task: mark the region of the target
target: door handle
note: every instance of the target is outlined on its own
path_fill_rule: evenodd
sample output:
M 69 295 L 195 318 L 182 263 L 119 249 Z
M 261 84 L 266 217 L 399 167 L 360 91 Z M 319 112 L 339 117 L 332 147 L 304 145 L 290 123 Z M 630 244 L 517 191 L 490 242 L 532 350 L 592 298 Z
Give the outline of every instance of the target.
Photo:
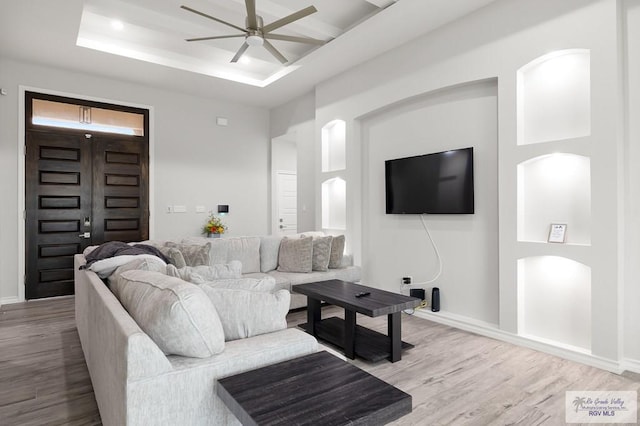
M 87 239 L 91 238 L 91 234 L 90 232 L 86 232 L 84 233 L 79 235 L 79 237 Z

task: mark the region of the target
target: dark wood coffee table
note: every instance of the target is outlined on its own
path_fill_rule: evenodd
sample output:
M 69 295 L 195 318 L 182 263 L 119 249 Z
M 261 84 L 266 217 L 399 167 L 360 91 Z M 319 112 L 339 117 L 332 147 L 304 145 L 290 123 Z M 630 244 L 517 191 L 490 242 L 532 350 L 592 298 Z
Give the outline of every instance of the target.
M 399 418 L 412 411 L 412 396 L 356 367 L 328 353 L 323 351 L 219 380 L 217 386 L 217 394 L 243 425 L 383 425 Z
M 395 363 L 401 359 L 401 350 L 412 348 L 411 344 L 401 341 L 401 312 L 406 309 L 415 308 L 421 303 L 420 299 L 340 280 L 330 280 L 292 286 L 292 291 L 306 295 L 308 299 L 307 306 L 307 323 L 300 326 L 316 337 L 343 349 L 346 357 L 353 360 L 357 356 L 375 362 L 386 358 Z M 388 334 L 384 335 L 356 324 L 356 312 L 372 317 L 388 315 Z M 321 301 L 345 308 L 345 319 L 334 317 L 321 319 Z M 360 292 L 368 292 L 369 296 L 355 297 Z

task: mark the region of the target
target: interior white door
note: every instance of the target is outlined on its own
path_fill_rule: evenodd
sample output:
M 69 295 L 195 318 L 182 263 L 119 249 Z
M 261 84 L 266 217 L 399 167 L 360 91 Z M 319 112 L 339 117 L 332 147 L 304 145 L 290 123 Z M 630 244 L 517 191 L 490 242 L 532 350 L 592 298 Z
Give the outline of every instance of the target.
M 288 235 L 297 233 L 297 176 L 295 172 L 277 171 L 277 204 L 277 235 Z

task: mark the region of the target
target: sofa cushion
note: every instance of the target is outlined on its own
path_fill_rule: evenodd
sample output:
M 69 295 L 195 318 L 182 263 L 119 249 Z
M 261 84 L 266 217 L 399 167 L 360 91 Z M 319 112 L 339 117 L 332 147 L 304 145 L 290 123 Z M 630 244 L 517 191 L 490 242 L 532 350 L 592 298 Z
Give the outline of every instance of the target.
M 327 271 L 330 259 L 332 241 L 333 237 L 329 236 L 317 237 L 312 237 L 312 271 Z
M 163 247 L 159 249 L 169 260 L 169 264 L 173 265 L 177 268 L 182 268 L 187 266 L 186 261 L 182 253 L 178 248 L 172 247 Z
M 212 266 L 216 264 L 224 264 L 228 263 L 228 239 L 218 238 L 214 239 L 202 237 L 189 237 L 182 240 L 182 244 L 197 245 L 203 245 L 210 244 L 209 261 L 209 265 Z
M 344 253 L 345 245 L 345 238 L 344 234 L 339 236 L 333 237 L 331 249 L 330 261 L 328 267 L 332 269 L 341 268 L 342 266 L 342 258 Z
M 132 260 L 127 263 L 120 266 L 108 277 L 108 281 L 109 287 L 114 294 L 118 297 L 118 279 L 122 273 L 132 270 L 155 271 L 164 274 L 166 273 L 166 268 L 171 265 L 165 264 L 160 258 L 154 257 L 145 257 L 143 258 L 139 258 Z
M 242 264 L 237 261 L 232 261 L 228 264 L 219 264 L 211 266 L 202 265 L 192 267 L 188 266 L 181 268 L 177 268 L 172 265 L 167 265 L 167 274 L 195 284 L 202 284 L 202 283 L 220 279 L 240 278 L 241 274 Z
M 292 238 L 285 237 L 281 240 L 278 262 L 278 266 L 277 270 L 283 272 L 312 272 L 312 237 L 308 237 Z
M 187 266 L 192 266 L 209 265 L 210 261 L 209 253 L 211 247 L 209 242 L 203 245 L 191 244 L 184 244 L 171 242 L 167 242 L 165 247 L 178 249 L 181 253 Z
M 152 271 L 133 270 L 121 273 L 118 284 L 120 301 L 139 326 L 158 346 L 167 355 L 172 354 L 191 357 L 204 358 L 212 356 L 224 350 L 224 334 L 220 319 L 211 301 L 200 287 L 175 278 Z
M 287 328 L 286 316 L 289 310 L 290 298 L 290 292 L 283 290 L 273 293 L 235 289 L 227 289 L 213 288 L 205 285 L 201 287 L 213 303 L 217 311 L 224 330 L 225 340 L 229 341 L 258 335 L 285 329 Z
M 227 262 L 228 261 L 236 260 L 242 262 L 242 273 L 249 273 L 260 272 L 260 237 L 239 237 L 226 239 L 228 246 Z
M 249 278 L 227 279 L 219 279 L 212 281 L 199 284 L 204 289 L 205 286 L 211 288 L 224 288 L 248 290 L 256 291 L 269 292 L 273 291 L 276 285 L 275 278 L 268 276 L 261 278 Z
M 276 269 L 278 265 L 278 259 L 280 244 L 283 237 L 275 236 L 265 236 L 260 238 L 260 271 L 266 273 Z
M 114 272 L 118 267 L 126 264 L 136 259 L 151 258 L 164 262 L 159 257 L 149 254 L 141 254 L 137 255 L 124 255 L 116 256 L 99 260 L 91 264 L 87 269 L 88 269 L 94 272 L 101 278 L 106 278 Z

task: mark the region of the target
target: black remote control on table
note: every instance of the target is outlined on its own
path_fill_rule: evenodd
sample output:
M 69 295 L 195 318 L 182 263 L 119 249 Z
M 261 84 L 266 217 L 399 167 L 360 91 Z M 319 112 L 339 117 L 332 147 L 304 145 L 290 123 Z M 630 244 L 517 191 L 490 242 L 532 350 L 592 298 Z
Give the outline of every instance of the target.
M 370 292 L 360 292 L 355 294 L 355 297 L 358 298 L 370 295 Z

